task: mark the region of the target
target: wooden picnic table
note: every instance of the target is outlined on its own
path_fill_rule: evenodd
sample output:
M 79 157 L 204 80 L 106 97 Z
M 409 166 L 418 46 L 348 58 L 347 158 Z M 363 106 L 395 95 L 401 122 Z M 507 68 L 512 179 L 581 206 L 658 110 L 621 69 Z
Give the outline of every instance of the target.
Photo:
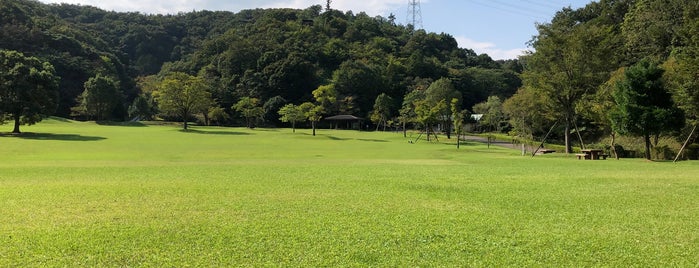
M 606 160 L 607 156 L 602 149 L 583 149 L 580 154 L 575 155 L 579 158 L 577 159 L 594 160 L 600 160 L 600 158 L 604 160 Z

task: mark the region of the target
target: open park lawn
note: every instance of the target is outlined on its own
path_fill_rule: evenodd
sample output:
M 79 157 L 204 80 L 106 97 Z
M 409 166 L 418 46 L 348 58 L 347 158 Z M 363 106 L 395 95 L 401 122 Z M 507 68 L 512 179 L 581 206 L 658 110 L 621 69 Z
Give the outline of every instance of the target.
M 467 142 L 458 151 L 452 141 L 408 143 L 401 133 L 318 130 L 318 136 L 310 136 L 310 130 L 221 128 L 195 127 L 185 133 L 175 125 L 112 126 L 52 119 L 22 129 L 25 135 L 0 134 L 0 267 L 52 266 L 71 267 L 110 266 L 198 267 L 203 266 L 360 266 L 426 267 L 461 266 L 543 266 L 552 267 L 602 266 L 695 267 L 699 265 L 699 162 L 650 162 L 639 159 L 584 161 L 560 154 L 531 157 L 520 157 L 518 151 Z

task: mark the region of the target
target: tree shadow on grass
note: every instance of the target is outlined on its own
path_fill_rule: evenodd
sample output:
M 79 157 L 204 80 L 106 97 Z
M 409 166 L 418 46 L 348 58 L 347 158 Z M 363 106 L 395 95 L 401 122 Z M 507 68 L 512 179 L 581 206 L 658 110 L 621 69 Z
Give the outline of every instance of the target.
M 237 135 L 235 136 L 244 135 L 252 135 L 249 133 L 244 132 L 224 131 L 218 131 L 214 130 L 212 131 L 208 131 L 193 129 L 192 130 L 191 128 L 186 130 L 180 129 L 179 132 L 186 133 L 196 134 L 207 135 Z
M 332 135 L 326 134 L 318 134 L 315 136 L 324 137 L 331 140 L 340 141 L 346 141 L 353 140 L 367 142 L 388 142 L 390 141 L 378 139 L 361 139 L 345 138 L 337 137 Z M 312 134 L 306 133 L 301 133 L 299 134 L 309 136 Z
M 390 141 L 378 139 L 356 139 L 359 141 L 374 142 L 388 142 Z
M 141 122 L 130 122 L 132 121 L 124 122 L 104 121 L 97 121 L 96 124 L 103 126 L 110 126 L 129 127 L 146 127 L 147 125 Z
M 105 137 L 91 136 L 85 136 L 77 134 L 65 134 L 43 133 L 37 133 L 25 132 L 20 134 L 8 133 L 0 133 L 0 137 L 11 137 L 32 140 L 42 140 L 65 141 L 96 141 L 105 140 Z
M 342 138 L 333 136 L 331 135 L 326 135 L 322 134 L 317 136 L 324 136 L 329 139 L 334 140 L 338 140 L 342 141 L 347 140 L 351 140 L 347 138 Z

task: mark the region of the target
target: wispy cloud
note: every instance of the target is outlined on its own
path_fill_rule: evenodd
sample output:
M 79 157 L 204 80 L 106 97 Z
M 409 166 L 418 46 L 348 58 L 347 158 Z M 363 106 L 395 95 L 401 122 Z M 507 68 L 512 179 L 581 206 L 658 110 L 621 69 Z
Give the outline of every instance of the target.
M 455 37 L 456 40 L 460 47 L 474 50 L 477 54 L 488 54 L 493 60 L 515 59 L 519 57 L 517 56 L 523 55 L 527 48 L 507 49 L 502 49 L 498 48 L 496 44 L 488 42 L 483 42 L 477 41 L 464 37 Z

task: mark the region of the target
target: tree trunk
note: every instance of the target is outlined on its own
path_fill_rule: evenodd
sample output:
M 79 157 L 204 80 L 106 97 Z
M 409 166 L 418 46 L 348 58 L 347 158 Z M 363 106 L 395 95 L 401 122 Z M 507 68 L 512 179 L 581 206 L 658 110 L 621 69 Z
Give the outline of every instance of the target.
M 189 111 L 185 109 L 181 109 L 183 110 L 180 110 L 182 118 L 184 122 L 183 127 L 184 130 L 187 130 L 188 128 L 188 119 Z
M 425 132 L 427 136 L 425 137 L 427 137 L 426 139 L 429 143 L 430 139 L 430 128 L 432 128 L 428 125 L 426 125 L 426 129 Z
M 208 116 L 208 113 L 206 112 L 202 112 L 204 120 L 206 126 L 210 126 L 210 120 Z
M 451 122 L 443 124 L 445 125 L 446 132 L 447 138 L 447 139 L 451 139 Z
M 570 140 L 570 120 L 567 118 L 566 117 L 565 130 L 564 136 L 565 142 L 565 152 L 566 154 L 570 154 L 572 152 L 572 148 Z
M 12 132 L 13 133 L 18 134 L 22 133 L 20 131 L 20 120 L 21 116 L 20 113 L 16 112 L 15 111 L 14 118 L 14 128 Z
M 315 136 L 316 136 L 316 122 L 314 121 L 312 121 L 312 135 Z
M 618 161 L 619 159 L 619 157 L 617 152 L 615 148 L 615 133 L 612 133 L 611 136 L 611 150 L 614 155 L 614 156 Z
M 407 128 L 406 130 L 407 125 L 406 122 L 403 122 L 403 132 L 404 138 L 407 138 Z
M 456 131 L 457 147 L 458 150 L 460 147 L 460 131 L 458 128 Z
M 292 133 L 295 133 L 295 121 L 292 121 Z
M 644 135 L 645 147 L 645 157 L 647 160 L 651 160 L 651 154 L 650 150 L 651 146 L 651 140 L 650 135 L 646 134 Z
M 652 147 L 656 147 L 658 146 L 659 138 L 659 136 L 661 135 L 657 134 L 655 136 L 654 134 Z

